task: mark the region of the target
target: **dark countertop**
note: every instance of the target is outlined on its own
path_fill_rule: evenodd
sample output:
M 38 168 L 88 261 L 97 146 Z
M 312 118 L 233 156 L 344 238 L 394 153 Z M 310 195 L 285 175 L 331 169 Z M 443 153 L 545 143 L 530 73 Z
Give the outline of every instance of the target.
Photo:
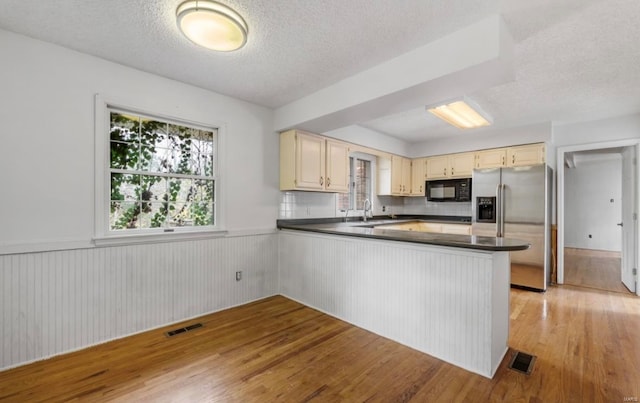
M 420 221 L 440 223 L 463 224 L 471 224 L 471 216 L 454 216 L 432 215 L 394 215 L 392 219 L 390 215 L 383 215 L 381 216 L 375 216 L 368 219 L 367 223 L 382 221 L 386 224 Z M 277 220 L 278 226 L 281 222 L 294 225 L 315 224 L 344 223 L 344 217 L 333 217 L 331 218 L 319 218 L 297 219 L 281 219 Z M 360 216 L 347 217 L 347 223 L 360 224 L 365 225 Z
M 343 236 L 347 236 L 424 244 L 490 251 L 515 251 L 528 249 L 531 245 L 527 242 L 515 239 L 468 235 L 447 234 L 412 231 L 392 230 L 373 227 L 381 225 L 415 221 L 442 222 L 453 223 L 457 221 L 447 220 L 435 220 L 420 218 L 425 216 L 420 216 L 413 218 L 403 217 L 394 219 L 374 217 L 366 222 L 360 221 L 349 221 L 345 223 L 342 218 L 330 219 L 307 219 L 277 220 L 278 229 L 284 229 L 305 231 Z

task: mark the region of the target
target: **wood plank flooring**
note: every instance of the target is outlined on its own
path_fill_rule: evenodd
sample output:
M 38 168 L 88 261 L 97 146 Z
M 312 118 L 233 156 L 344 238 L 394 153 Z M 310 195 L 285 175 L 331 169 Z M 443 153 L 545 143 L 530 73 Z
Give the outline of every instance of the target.
M 0 401 L 19 402 L 42 401 L 267 402 L 619 402 L 640 397 L 640 297 L 565 286 L 554 286 L 543 294 L 513 289 L 511 293 L 510 347 L 538 356 L 532 375 L 527 376 L 507 368 L 511 350 L 492 380 L 471 373 L 311 309 L 281 296 L 273 297 L 190 321 L 181 325 L 202 322 L 204 327 L 169 338 L 163 333 L 180 325 L 152 331 L 0 373 Z
M 572 248 L 565 248 L 564 255 L 564 282 L 567 284 L 610 291 L 626 293 L 631 293 L 621 282 L 621 257 L 619 252 L 614 252 L 593 250 Z

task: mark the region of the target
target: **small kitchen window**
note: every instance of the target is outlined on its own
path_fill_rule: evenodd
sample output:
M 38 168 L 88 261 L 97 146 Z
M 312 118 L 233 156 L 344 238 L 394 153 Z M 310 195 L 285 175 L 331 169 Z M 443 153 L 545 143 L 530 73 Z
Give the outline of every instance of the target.
M 373 157 L 369 157 L 364 155 L 351 156 L 349 160 L 350 166 L 350 170 L 349 193 L 338 194 L 338 210 L 342 212 L 349 210 L 354 210 L 360 212 L 364 211 L 364 203 L 366 199 L 372 200 L 372 186 L 373 180 L 372 171 Z

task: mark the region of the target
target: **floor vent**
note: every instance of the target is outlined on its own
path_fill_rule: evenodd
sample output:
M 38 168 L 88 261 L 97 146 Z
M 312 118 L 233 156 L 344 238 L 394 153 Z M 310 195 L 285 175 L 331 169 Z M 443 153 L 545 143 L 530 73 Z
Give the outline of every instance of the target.
M 183 328 L 181 328 L 166 332 L 167 337 L 175 336 L 176 335 L 182 333 L 199 328 L 203 326 L 201 323 L 197 323 Z
M 532 355 L 518 351 L 513 356 L 509 364 L 509 368 L 527 375 L 531 374 L 537 357 Z

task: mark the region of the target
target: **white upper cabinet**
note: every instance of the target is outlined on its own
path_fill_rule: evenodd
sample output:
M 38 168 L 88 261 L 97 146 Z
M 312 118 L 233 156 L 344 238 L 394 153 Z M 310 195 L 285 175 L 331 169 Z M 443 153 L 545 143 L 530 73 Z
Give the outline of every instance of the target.
M 507 166 L 512 167 L 545 164 L 545 143 L 538 143 L 540 144 L 535 144 L 512 147 L 507 148 Z
M 450 178 L 458 178 L 471 177 L 473 172 L 474 166 L 474 161 L 475 155 L 472 151 L 467 153 L 453 154 L 449 155 L 450 173 Z
M 475 169 L 523 166 L 545 164 L 545 143 L 538 144 L 534 144 L 504 148 L 492 149 L 479 151 L 475 153 Z
M 295 130 L 291 130 L 280 134 L 280 190 L 301 190 L 339 192 L 347 192 L 349 171 L 348 155 L 349 151 L 347 144 L 327 139 L 321 136 Z
M 427 158 L 419 158 L 411 161 L 411 185 L 410 196 L 425 196 L 426 165 Z
M 402 195 L 403 183 L 403 162 L 404 158 L 396 155 L 391 155 L 391 195 Z
M 431 157 L 427 158 L 426 165 L 426 179 L 448 179 L 449 165 L 448 155 L 442 155 L 444 156 Z
M 445 155 L 427 158 L 426 179 L 430 180 L 471 177 L 474 168 L 475 154 L 471 152 L 467 153 L 462 153 Z
M 472 177 L 473 169 L 512 167 L 545 164 L 545 143 L 532 144 L 412 159 L 385 153 L 299 130 L 290 130 L 280 134 L 280 189 L 344 193 L 349 192 L 349 153 L 353 151 L 368 152 L 377 155 L 377 165 L 378 171 L 376 184 L 379 195 L 406 196 L 425 196 L 425 180 L 434 180 Z
M 377 160 L 378 169 L 377 182 L 378 195 L 406 196 L 410 194 L 411 184 L 411 160 L 397 155 L 389 155 L 387 156 L 379 156 Z
M 412 169 L 412 160 L 402 157 L 401 168 L 401 195 L 410 195 L 411 191 Z
M 296 144 L 295 184 L 297 188 L 324 190 L 325 172 L 325 140 L 320 137 L 299 133 L 296 136 L 295 146 Z
M 498 168 L 506 166 L 506 156 L 507 152 L 506 148 L 501 148 L 497 149 L 484 150 L 476 152 L 475 157 L 475 168 L 481 169 L 486 168 Z
M 326 190 L 334 192 L 348 192 L 349 188 L 349 149 L 348 144 L 332 140 L 326 140 Z

